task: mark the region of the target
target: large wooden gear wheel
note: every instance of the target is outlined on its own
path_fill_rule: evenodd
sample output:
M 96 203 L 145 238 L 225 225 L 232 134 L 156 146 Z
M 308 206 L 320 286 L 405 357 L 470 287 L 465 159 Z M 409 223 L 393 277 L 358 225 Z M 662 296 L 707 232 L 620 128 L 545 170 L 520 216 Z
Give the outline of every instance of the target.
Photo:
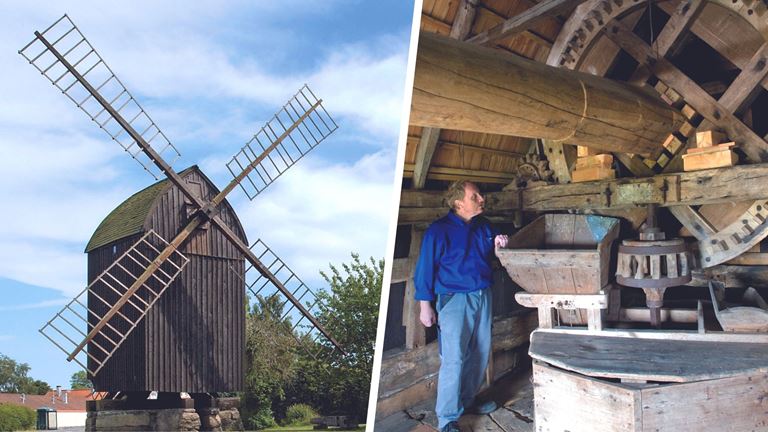
M 590 0 L 580 5 L 568 19 L 553 46 L 547 61 L 549 65 L 567 68 L 604 76 L 619 49 L 605 34 L 609 25 L 617 20 L 632 28 L 649 6 L 646 0 Z M 699 263 L 704 268 L 713 266 L 734 258 L 750 249 L 768 235 L 768 200 L 741 203 L 735 203 L 731 206 L 703 206 L 696 208 L 689 206 L 669 207 L 672 213 L 698 241 Z M 708 24 L 696 20 L 716 18 L 722 22 L 729 20 L 731 26 L 737 24 L 742 34 L 758 32 L 764 41 L 768 41 L 768 15 L 764 1 L 736 0 L 689 0 L 685 1 L 653 1 L 656 5 L 685 26 L 684 32 L 695 32 Z M 673 152 L 666 150 L 657 161 L 646 161 L 634 170 L 628 167 L 636 176 L 647 176 L 664 171 L 676 154 L 684 151 L 687 146 L 683 145 Z M 733 55 L 735 37 L 718 38 L 720 46 L 712 46 L 718 53 L 741 69 L 745 67 L 748 60 L 734 61 Z M 665 86 L 671 88 L 681 96 L 684 104 L 689 92 L 664 82 Z M 685 144 L 688 137 L 675 131 L 675 135 Z M 705 122 L 720 126 L 715 118 L 706 118 Z M 549 165 L 564 164 L 564 161 L 551 161 Z M 712 215 L 726 216 L 726 222 L 719 218 Z M 753 157 L 747 162 L 762 162 Z M 663 57 L 667 52 L 661 52 L 658 57 Z M 628 155 L 617 155 L 620 160 Z M 564 155 L 553 155 L 562 159 Z M 735 102 L 743 105 L 743 100 Z M 718 219 L 714 224 L 710 219 Z M 711 33 L 716 30 L 705 29 Z

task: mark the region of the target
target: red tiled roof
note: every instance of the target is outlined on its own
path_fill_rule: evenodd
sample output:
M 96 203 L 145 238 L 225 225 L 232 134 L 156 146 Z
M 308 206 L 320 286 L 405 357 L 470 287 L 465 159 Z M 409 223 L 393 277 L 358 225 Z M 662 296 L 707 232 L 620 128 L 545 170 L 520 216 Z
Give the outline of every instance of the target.
M 0 403 L 6 403 L 20 406 L 24 406 L 34 410 L 43 407 L 55 408 L 58 411 L 75 411 L 86 412 L 86 401 L 95 399 L 90 389 L 83 390 L 62 390 L 60 398 L 57 396 L 55 390 L 50 391 L 44 395 L 26 395 L 24 404 L 21 395 L 16 393 L 0 393 Z M 64 402 L 65 398 L 65 392 L 67 395 L 67 403 Z

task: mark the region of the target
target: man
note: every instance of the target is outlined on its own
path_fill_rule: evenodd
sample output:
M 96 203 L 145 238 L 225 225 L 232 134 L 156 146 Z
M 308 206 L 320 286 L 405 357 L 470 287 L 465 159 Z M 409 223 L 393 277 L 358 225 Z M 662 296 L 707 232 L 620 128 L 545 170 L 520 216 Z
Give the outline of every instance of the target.
M 494 236 L 489 221 L 482 216 L 484 199 L 476 185 L 468 181 L 456 181 L 448 188 L 447 202 L 451 209 L 447 215 L 432 223 L 425 233 L 414 277 L 416 292 L 414 298 L 420 302 L 420 320 L 427 328 L 438 323 L 441 361 L 438 381 L 436 411 L 441 432 L 458 432 L 458 418 L 466 411 L 484 414 L 497 409 L 494 401 L 472 406 L 474 398 L 483 380 L 491 349 L 491 329 L 492 315 L 491 298 L 492 272 L 491 263 L 495 247 L 505 247 L 509 238 L 503 235 Z M 437 296 L 436 310 L 431 306 Z

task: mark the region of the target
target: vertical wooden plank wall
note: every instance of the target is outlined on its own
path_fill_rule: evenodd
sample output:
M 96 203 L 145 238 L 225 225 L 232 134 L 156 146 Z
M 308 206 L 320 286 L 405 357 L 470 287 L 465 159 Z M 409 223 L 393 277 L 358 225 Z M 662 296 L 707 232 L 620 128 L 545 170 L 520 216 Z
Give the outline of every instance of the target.
M 243 390 L 245 370 L 245 292 L 243 284 L 245 264 L 240 254 L 218 229 L 211 225 L 206 229 L 199 229 L 182 247 L 182 251 L 190 261 L 181 274 L 167 289 L 143 320 L 120 347 L 94 380 L 97 391 L 226 392 Z M 169 187 L 155 199 L 155 204 L 146 217 L 145 229 L 153 229 L 167 240 L 172 239 L 188 218 L 183 196 L 177 188 Z M 88 258 L 88 279 L 93 281 L 144 233 L 139 233 L 91 251 Z M 236 215 L 226 203 L 220 214 L 226 224 L 247 241 Z M 184 179 L 200 183 L 203 195 L 210 199 L 215 193 L 212 185 L 204 176 L 193 170 Z M 113 293 L 98 293 L 108 300 L 117 295 Z M 128 269 L 138 275 L 143 270 L 137 267 Z M 104 312 L 107 306 L 99 306 L 97 312 Z M 89 299 L 90 306 L 97 304 Z

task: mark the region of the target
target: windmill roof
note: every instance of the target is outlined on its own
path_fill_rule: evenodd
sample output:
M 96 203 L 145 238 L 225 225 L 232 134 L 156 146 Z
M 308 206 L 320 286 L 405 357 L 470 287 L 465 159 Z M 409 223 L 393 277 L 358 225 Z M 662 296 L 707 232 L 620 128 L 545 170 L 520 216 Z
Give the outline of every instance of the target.
M 142 232 L 144 223 L 148 214 L 151 210 L 155 199 L 167 189 L 172 184 L 167 178 L 147 187 L 131 196 L 117 207 L 102 221 L 93 234 L 86 247 L 85 252 L 87 253 L 95 249 L 106 245 L 123 238 Z M 200 169 L 195 165 L 180 172 L 179 176 L 183 177 L 190 172 Z

